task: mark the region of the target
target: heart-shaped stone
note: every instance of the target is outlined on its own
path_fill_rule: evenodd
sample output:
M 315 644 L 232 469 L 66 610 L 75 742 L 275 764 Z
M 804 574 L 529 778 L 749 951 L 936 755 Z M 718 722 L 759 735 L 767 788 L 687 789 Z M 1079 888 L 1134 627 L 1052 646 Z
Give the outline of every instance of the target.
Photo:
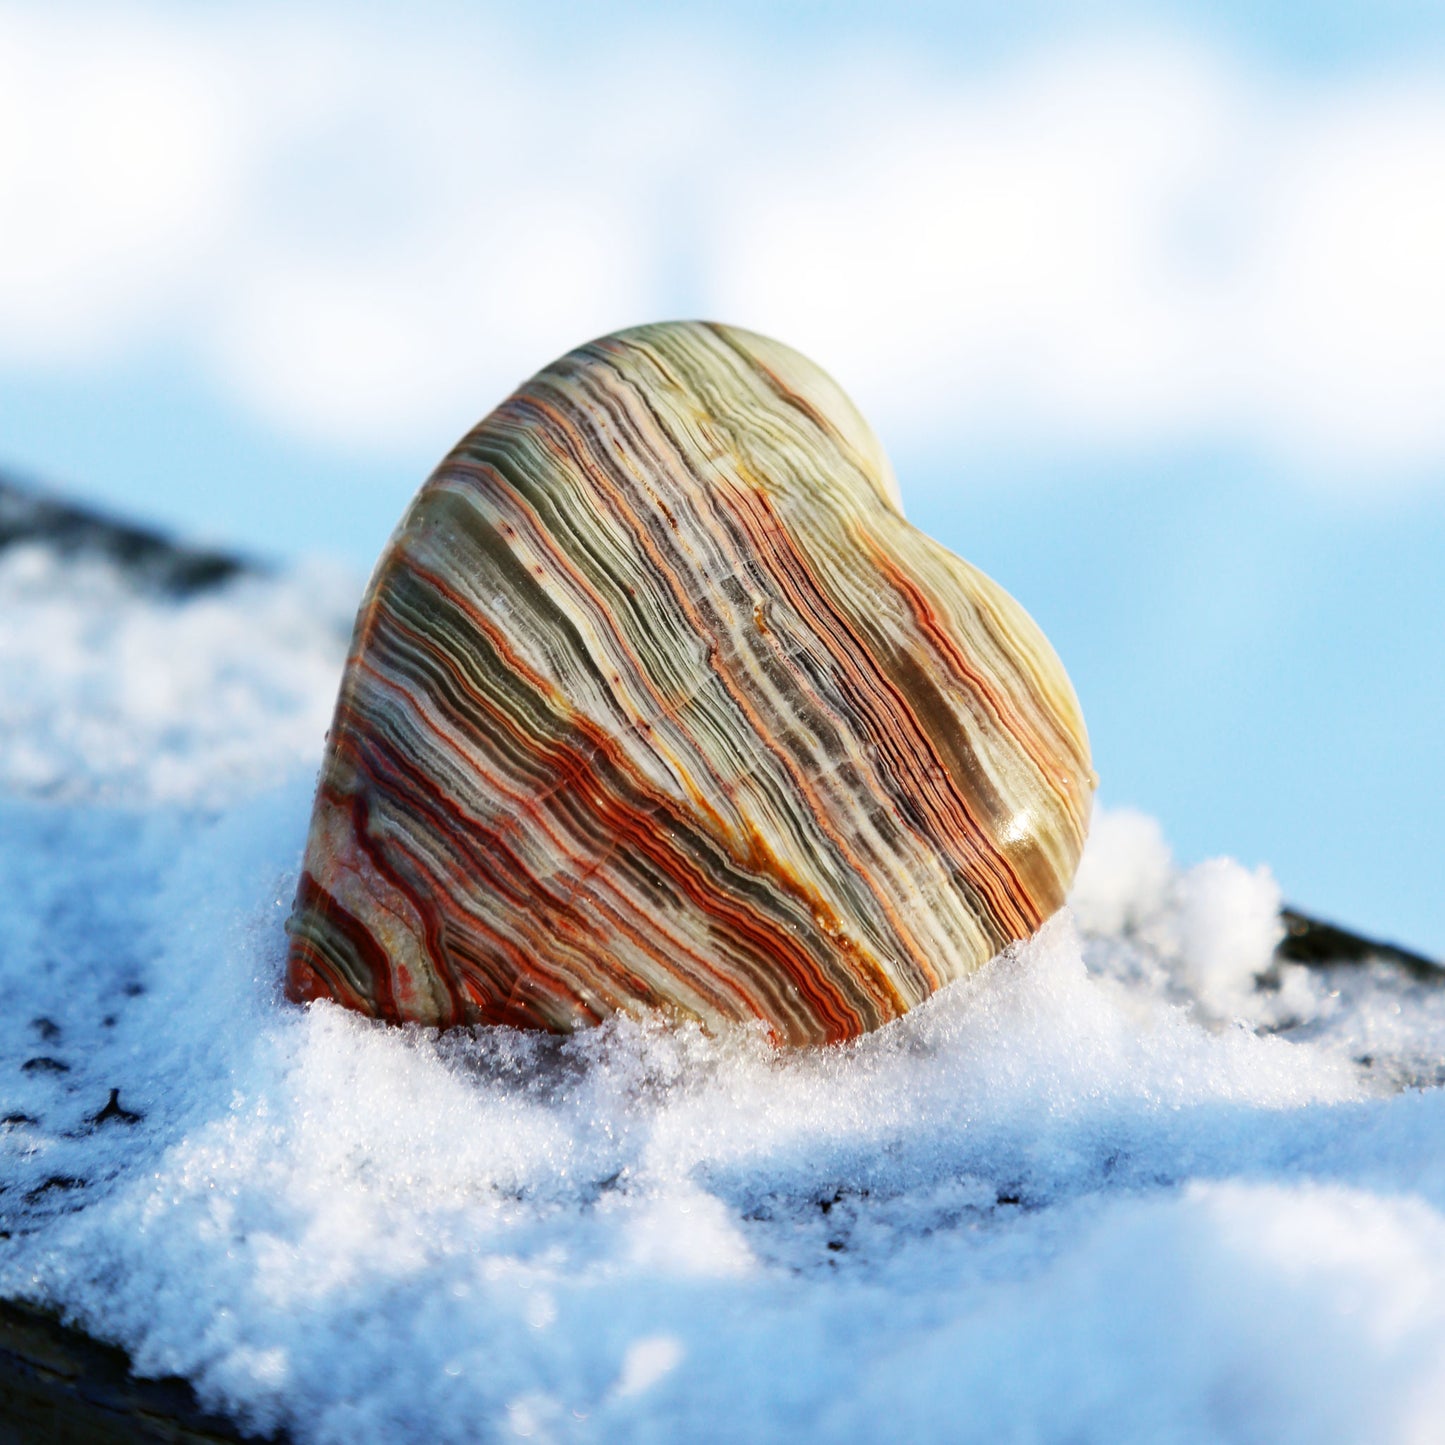
M 710 1026 L 761 1018 L 776 1039 L 802 1044 L 841 1040 L 885 1023 L 1031 933 L 1062 903 L 1082 847 L 1094 787 L 1083 723 L 1066 674 L 1036 625 L 1003 590 L 903 519 L 896 484 L 877 440 L 835 382 L 780 343 L 718 324 L 647 325 L 579 347 L 525 384 L 456 446 L 413 501 L 383 555 L 362 603 L 325 756 L 290 935 L 289 996 L 328 999 L 385 1019 L 572 1029 L 626 1008 L 659 1008 Z

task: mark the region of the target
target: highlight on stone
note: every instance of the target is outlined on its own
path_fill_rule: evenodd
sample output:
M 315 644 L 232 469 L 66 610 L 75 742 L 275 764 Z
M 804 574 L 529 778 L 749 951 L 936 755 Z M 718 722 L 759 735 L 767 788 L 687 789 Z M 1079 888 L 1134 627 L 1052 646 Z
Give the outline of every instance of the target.
M 487 1023 L 570 1031 L 624 1009 L 661 1009 L 710 1027 L 760 1018 L 779 1042 L 841 1041 L 888 1022 L 1035 931 L 1063 902 L 1083 845 L 1094 785 L 1083 722 L 1067 675 L 1038 627 L 1000 587 L 905 521 L 891 468 L 867 424 L 829 376 L 787 346 L 716 323 L 641 326 L 579 347 L 524 384 L 458 444 L 416 496 L 382 555 L 361 606 L 322 769 L 290 933 L 287 995 L 300 1002 L 324 997 L 382 1019 L 440 1025 Z

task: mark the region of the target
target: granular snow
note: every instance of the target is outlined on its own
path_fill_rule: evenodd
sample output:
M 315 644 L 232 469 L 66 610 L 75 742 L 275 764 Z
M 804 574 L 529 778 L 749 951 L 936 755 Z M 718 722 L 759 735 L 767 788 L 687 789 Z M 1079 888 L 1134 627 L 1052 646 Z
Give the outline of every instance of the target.
M 1276 962 L 1279 891 L 1268 873 L 1222 859 L 1180 870 L 1153 821 L 1125 811 L 1099 813 L 1072 904 L 1036 937 L 890 1027 L 843 1048 L 781 1053 L 747 1028 L 716 1037 L 631 1017 L 562 1040 L 494 1028 L 439 1034 L 374 1025 L 326 1004 L 299 1010 L 280 998 L 284 932 L 353 595 L 331 577 L 247 578 L 184 604 L 139 596 L 97 563 L 80 584 L 36 555 L 0 564 L 0 603 L 14 620 L 0 647 L 0 898 L 0 1118 L 0 1293 L 54 1304 L 90 1332 L 125 1345 L 140 1372 L 184 1374 L 209 1404 L 304 1442 L 530 1440 L 1423 1441 L 1437 1437 L 1445 1376 L 1445 1107 L 1438 1087 L 1445 1002 L 1385 965 L 1319 971 Z

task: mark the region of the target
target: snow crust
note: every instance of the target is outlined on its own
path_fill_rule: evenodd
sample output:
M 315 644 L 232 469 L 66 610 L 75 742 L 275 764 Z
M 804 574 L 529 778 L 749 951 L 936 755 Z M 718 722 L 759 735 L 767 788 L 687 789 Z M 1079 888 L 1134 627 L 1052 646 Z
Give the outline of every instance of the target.
M 372 1025 L 329 1006 L 289 1007 L 278 992 L 288 912 L 355 591 L 320 573 L 247 580 L 185 605 L 142 597 L 102 566 L 61 566 L 38 552 L 0 563 L 0 987 L 0 1293 L 52 1303 L 93 1333 L 126 1345 L 141 1372 L 185 1374 L 209 1404 L 300 1441 L 1255 1441 L 1433 1441 L 1445 1402 L 1445 1101 L 1438 1087 L 1445 1001 L 1383 964 L 1316 971 L 1273 962 L 1279 892 L 1269 873 L 1222 859 L 1181 870 L 1153 820 L 1125 810 L 1099 813 L 1070 908 L 981 974 L 854 1046 L 783 1054 L 746 1029 L 716 1039 L 641 1017 L 561 1040 L 498 1029 L 438 1034 Z

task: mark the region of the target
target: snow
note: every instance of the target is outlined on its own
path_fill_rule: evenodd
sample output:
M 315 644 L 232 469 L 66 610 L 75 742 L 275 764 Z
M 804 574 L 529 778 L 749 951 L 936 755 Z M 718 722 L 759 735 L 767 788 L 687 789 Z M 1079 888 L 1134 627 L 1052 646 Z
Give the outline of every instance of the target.
M 0 1294 L 51 1303 L 92 1333 L 124 1344 L 141 1372 L 186 1375 L 209 1405 L 304 1442 L 509 1439 L 572 1441 L 1423 1441 L 1437 1438 L 1445 1387 L 1445 1108 L 1439 1088 L 1445 997 L 1386 964 L 1313 970 L 1273 961 L 1280 891 L 1268 872 L 1222 859 L 1179 868 L 1154 820 L 1125 810 L 1099 812 L 1070 908 L 979 976 L 851 1047 L 779 1053 L 748 1029 L 717 1038 L 630 1018 L 564 1040 L 491 1029 L 440 1035 L 373 1025 L 330 1006 L 290 1007 L 278 990 L 290 901 L 356 585 L 319 569 L 243 579 L 182 604 L 143 594 L 105 563 L 59 562 L 37 546 L 0 555 L 0 981 Z
M 275 578 L 253 575 L 182 605 L 168 605 L 103 558 L 62 556 L 37 541 L 0 552 L 0 736 L 0 789 L 32 796 L 125 799 L 141 804 L 187 802 L 232 794 L 276 769 L 309 763 L 327 726 L 356 603 L 356 584 L 334 566 L 317 562 Z

